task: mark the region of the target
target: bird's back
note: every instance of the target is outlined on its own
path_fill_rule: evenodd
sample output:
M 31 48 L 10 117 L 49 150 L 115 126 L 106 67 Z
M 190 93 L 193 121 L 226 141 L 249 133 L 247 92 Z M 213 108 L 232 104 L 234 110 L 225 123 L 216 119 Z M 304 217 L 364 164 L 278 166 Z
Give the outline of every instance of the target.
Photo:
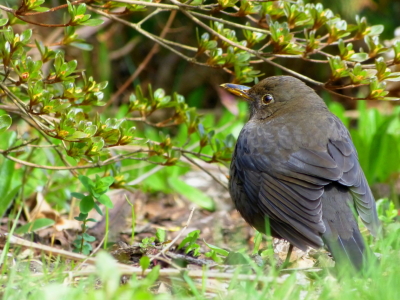
M 379 228 L 375 202 L 359 163 L 356 151 L 349 134 L 342 122 L 328 110 L 322 99 L 309 87 L 299 80 L 290 76 L 274 76 L 262 80 L 251 88 L 229 84 L 223 85 L 228 91 L 245 99 L 249 103 L 250 119 L 243 129 L 239 136 L 231 164 L 230 181 L 230 192 L 235 205 L 246 221 L 259 230 L 287 240 L 292 244 L 304 250 L 309 246 L 317 248 L 326 244 L 334 256 L 336 261 L 349 261 L 358 268 L 362 263 L 366 248 L 361 236 L 354 213 L 358 214 L 372 234 L 376 234 Z
M 325 243 L 337 261 L 349 260 L 353 265 L 360 267 L 365 247 L 353 212 L 357 212 L 370 230 L 375 233 L 379 227 L 374 200 L 358 161 L 356 151 L 347 130 L 337 117 L 330 113 L 323 103 L 314 107 L 305 112 L 300 111 L 308 107 L 296 107 L 276 113 L 273 117 L 263 120 L 251 119 L 244 127 L 238 139 L 231 166 L 230 192 L 237 208 L 247 222 L 262 232 L 266 232 L 265 216 L 269 224 L 272 235 L 283 238 L 303 250 L 308 246 L 319 248 Z

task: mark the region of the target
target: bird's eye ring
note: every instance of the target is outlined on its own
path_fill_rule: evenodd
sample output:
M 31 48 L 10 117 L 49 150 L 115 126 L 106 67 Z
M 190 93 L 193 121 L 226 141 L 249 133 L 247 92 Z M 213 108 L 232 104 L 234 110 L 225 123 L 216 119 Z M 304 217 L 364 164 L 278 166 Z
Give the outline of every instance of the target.
M 265 105 L 267 105 L 274 102 L 274 99 L 272 95 L 270 94 L 266 94 L 262 96 L 262 103 Z

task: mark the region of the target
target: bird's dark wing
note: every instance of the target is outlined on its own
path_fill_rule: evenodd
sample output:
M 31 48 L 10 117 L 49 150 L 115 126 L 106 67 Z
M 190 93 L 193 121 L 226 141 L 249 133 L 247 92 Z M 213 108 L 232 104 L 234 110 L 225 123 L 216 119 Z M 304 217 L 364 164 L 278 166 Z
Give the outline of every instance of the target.
M 328 145 L 328 150 L 330 154 L 343 172 L 338 182 L 342 185 L 349 187 L 350 190 L 353 196 L 355 207 L 362 221 L 373 235 L 378 234 L 379 222 L 376 210 L 375 201 L 364 174 L 358 161 L 357 153 L 353 144 L 349 136 L 344 139 L 342 140 L 331 141 Z
M 272 205 L 265 202 L 265 192 L 268 187 L 265 187 L 261 184 L 263 175 L 268 176 L 257 171 L 235 167 L 240 164 L 234 155 L 232 162 L 232 166 L 230 174 L 230 193 L 237 209 L 241 214 L 245 220 L 259 231 L 267 234 L 269 229 L 273 236 L 286 239 L 299 248 L 304 249 L 308 246 L 319 247 L 323 245 L 322 241 L 319 236 L 309 239 L 310 234 L 299 234 L 297 231 L 293 230 L 293 226 L 301 228 L 307 231 L 303 223 L 298 221 L 288 222 L 286 217 L 283 217 L 279 209 Z M 298 215 L 302 215 L 301 211 L 297 210 Z M 266 216 L 269 223 L 267 226 L 266 222 Z M 285 199 L 291 198 L 287 196 Z M 321 210 L 319 206 L 318 211 Z
M 336 181 L 342 185 L 348 187 L 352 194 L 354 199 L 355 207 L 362 220 L 370 231 L 374 234 L 376 233 L 376 225 L 378 224 L 377 215 L 375 209 L 375 201 L 359 163 L 356 150 L 350 137 L 347 133 L 345 136 L 341 136 L 339 140 L 329 139 L 327 145 L 327 152 L 318 152 L 308 149 L 300 149 L 291 155 L 288 161 L 284 165 L 283 172 L 286 172 L 286 180 L 292 177 L 307 176 L 317 177 L 318 179 L 329 180 L 329 182 Z M 296 188 L 296 184 L 292 184 L 292 188 Z M 301 181 L 296 183 L 301 186 Z
M 280 235 L 303 250 L 307 246 L 319 247 L 323 245 L 321 234 L 325 232 L 325 226 L 322 217 L 321 198 L 327 185 L 333 182 L 348 187 L 353 195 L 356 209 L 363 221 L 371 232 L 375 234 L 378 223 L 374 200 L 358 161 L 357 154 L 347 130 L 343 129 L 343 125 L 337 119 L 339 129 L 341 134 L 332 134 L 333 138 L 326 138 L 326 147 L 311 149 L 304 146 L 292 151 L 285 149 L 279 149 L 279 141 L 274 152 L 263 153 L 263 148 L 259 146 L 238 142 L 234 162 L 235 173 L 232 177 L 242 184 L 242 191 L 251 202 L 261 211 L 270 218 L 271 228 L 276 223 L 274 230 Z M 296 229 L 302 243 L 296 243 L 291 236 L 286 235 L 287 228 Z

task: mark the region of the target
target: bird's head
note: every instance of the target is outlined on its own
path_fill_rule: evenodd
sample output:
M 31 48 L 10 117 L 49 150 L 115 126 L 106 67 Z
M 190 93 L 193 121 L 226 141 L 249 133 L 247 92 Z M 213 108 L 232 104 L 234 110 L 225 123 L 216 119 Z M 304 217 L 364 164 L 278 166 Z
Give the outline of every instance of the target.
M 227 83 L 220 85 L 229 92 L 244 99 L 249 103 L 251 112 L 250 117 L 254 117 L 260 119 L 264 119 L 272 115 L 283 108 L 291 108 L 295 109 L 299 107 L 303 107 L 315 103 L 323 104 L 323 103 L 319 96 L 299 79 L 289 76 L 272 76 L 261 81 L 252 87 Z

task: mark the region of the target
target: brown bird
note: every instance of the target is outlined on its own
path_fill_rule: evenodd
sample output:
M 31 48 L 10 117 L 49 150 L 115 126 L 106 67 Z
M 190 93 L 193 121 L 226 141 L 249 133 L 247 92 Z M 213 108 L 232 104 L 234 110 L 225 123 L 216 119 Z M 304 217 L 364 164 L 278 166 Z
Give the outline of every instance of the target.
M 228 84 L 221 85 L 226 90 L 248 101 L 250 109 L 250 118 L 239 135 L 230 168 L 230 193 L 237 209 L 248 223 L 259 231 L 288 241 L 293 245 L 303 250 L 308 247 L 319 248 L 326 245 L 339 266 L 348 261 L 357 269 L 361 269 L 367 253 L 366 247 L 357 223 L 357 213 L 372 234 L 376 236 L 380 227 L 377 215 L 375 201 L 359 163 L 357 153 L 348 131 L 341 121 L 329 111 L 322 99 L 309 87 L 299 80 L 290 76 L 275 76 L 267 78 L 250 88 L 242 85 Z

